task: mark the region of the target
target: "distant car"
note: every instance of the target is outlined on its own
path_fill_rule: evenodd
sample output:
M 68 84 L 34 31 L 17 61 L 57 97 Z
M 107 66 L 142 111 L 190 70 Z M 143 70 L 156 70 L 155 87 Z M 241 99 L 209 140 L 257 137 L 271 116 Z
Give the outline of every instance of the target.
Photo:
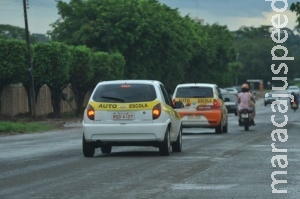
M 187 83 L 185 84 L 180 84 L 176 86 L 172 99 L 173 102 L 183 102 L 184 106 L 183 108 L 176 109 L 179 114 L 182 118 L 182 124 L 183 128 L 215 128 L 215 133 L 219 134 L 228 132 L 228 116 L 227 109 L 225 105 L 219 88 L 216 84 L 200 83 Z
M 233 87 L 228 87 L 223 89 L 227 90 L 228 93 L 233 94 L 238 94 L 239 93 L 237 89 Z
M 98 83 L 91 95 L 84 113 L 83 120 L 83 126 L 82 149 L 85 157 L 93 157 L 95 152 L 95 148 L 101 148 L 102 153 L 111 153 L 112 146 L 149 146 L 158 147 L 160 154 L 165 156 L 170 154 L 171 148 L 173 152 L 181 152 L 182 148 L 182 134 L 181 117 L 176 111 L 173 105 L 170 97 L 162 83 L 158 81 L 146 80 L 116 80 L 114 81 L 105 81 Z M 183 102 L 177 102 L 175 107 L 183 107 Z
M 229 92 L 225 89 L 221 88 L 220 89 L 221 94 L 225 94 Z
M 237 96 L 234 94 L 224 94 L 222 95 L 225 102 L 224 102 L 226 107 L 228 111 L 228 113 L 235 113 L 233 114 L 237 115 Z
M 267 106 L 269 104 L 273 104 L 271 103 L 275 101 L 280 99 L 278 98 L 280 97 L 274 97 L 273 94 L 275 93 L 266 93 L 264 99 L 264 106 Z
M 241 86 L 233 86 L 233 88 L 235 88 L 238 92 L 239 93 L 240 93 L 242 89 Z
M 287 91 L 290 95 L 292 92 L 294 92 L 294 93 L 299 95 L 300 91 L 299 86 L 295 85 L 290 85 L 292 86 L 288 86 Z

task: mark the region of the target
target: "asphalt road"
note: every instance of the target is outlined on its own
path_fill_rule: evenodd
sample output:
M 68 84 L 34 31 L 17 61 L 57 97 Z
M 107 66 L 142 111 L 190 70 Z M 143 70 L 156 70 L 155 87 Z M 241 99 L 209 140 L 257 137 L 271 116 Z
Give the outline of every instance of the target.
M 69 128 L 63 131 L 0 137 L 0 199 L 50 199 L 54 198 L 79 199 L 85 198 L 106 199 L 180 199 L 213 199 L 217 198 L 226 199 L 264 199 L 289 198 L 293 199 L 300 198 L 299 144 L 300 110 L 294 112 L 290 109 L 286 114 L 288 118 L 287 125 L 280 129 L 287 129 L 288 139 L 285 143 L 272 140 L 271 135 L 272 131 L 279 128 L 272 124 L 270 115 L 275 115 L 275 120 L 279 123 L 283 122 L 285 113 L 273 113 L 270 106 L 264 107 L 259 99 L 257 109 L 256 126 L 251 126 L 249 131 L 244 131 L 243 127 L 238 126 L 237 117 L 231 114 L 229 118 L 229 133 L 218 135 L 212 129 L 184 129 L 183 142 L 183 151 L 179 153 L 171 153 L 169 157 L 160 156 L 157 148 L 151 147 L 113 147 L 112 153 L 108 155 L 102 155 L 99 148 L 94 158 L 83 158 L 81 146 L 82 131 L 81 127 Z M 271 174 L 275 171 L 282 171 L 288 173 L 276 176 L 276 180 L 286 180 L 288 183 L 281 183 L 274 187 L 279 190 L 287 190 L 287 193 L 272 193 L 272 183 Z M 287 156 L 288 164 L 286 168 L 279 168 L 275 160 L 276 168 L 271 165 L 271 158 L 277 155 Z M 287 152 L 272 152 L 272 142 L 279 149 L 287 149 Z M 280 161 L 284 165 L 285 161 Z

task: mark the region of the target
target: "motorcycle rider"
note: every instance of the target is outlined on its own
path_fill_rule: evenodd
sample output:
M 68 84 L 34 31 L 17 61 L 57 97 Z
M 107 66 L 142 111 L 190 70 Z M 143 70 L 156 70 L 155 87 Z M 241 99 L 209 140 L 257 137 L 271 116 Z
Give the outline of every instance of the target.
M 255 113 L 255 105 L 251 106 L 249 102 L 250 102 L 251 99 L 255 102 L 254 98 L 252 94 L 249 90 L 249 85 L 247 83 L 243 83 L 245 84 L 242 84 L 241 91 L 238 95 L 237 104 L 238 102 L 238 111 L 239 125 L 241 125 L 240 114 L 240 110 L 244 109 L 248 109 L 248 110 L 251 114 L 250 123 L 251 125 L 255 125 L 254 121 Z
M 294 97 L 294 101 L 297 105 L 298 108 L 299 102 L 299 98 L 298 94 L 297 94 L 293 92 L 290 94 Z M 291 108 L 292 106 L 292 98 L 290 102 Z

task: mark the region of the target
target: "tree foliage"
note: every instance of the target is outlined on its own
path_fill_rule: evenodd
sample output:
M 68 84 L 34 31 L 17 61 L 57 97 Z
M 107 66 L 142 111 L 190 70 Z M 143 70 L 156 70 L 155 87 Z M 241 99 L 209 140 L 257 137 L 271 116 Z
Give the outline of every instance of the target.
M 123 79 L 124 77 L 124 71 L 125 61 L 123 56 L 119 53 L 112 53 L 102 52 L 98 51 L 100 52 L 94 52 L 92 56 L 92 61 L 91 65 L 92 65 L 94 71 L 94 75 L 92 80 L 91 81 L 92 88 L 93 87 L 98 83 L 101 81 L 114 80 L 119 79 Z
M 19 83 L 28 79 L 28 74 L 29 76 L 28 69 L 28 52 L 26 44 L 24 41 L 16 40 L 12 40 L 0 39 L 0 94 L 0 114 L 1 112 L 1 104 L 2 92 L 5 86 L 9 85 L 10 84 Z
M 12 39 L 25 40 L 26 42 L 26 33 L 24 28 L 22 28 L 15 26 L 10 25 L 0 24 L 0 38 L 8 39 Z M 34 33 L 29 35 L 29 39 L 30 43 L 44 42 L 48 42 L 49 40 L 50 39 L 46 36 L 47 35 Z
M 290 61 L 285 63 L 288 67 L 288 73 L 284 74 L 282 69 L 279 74 L 275 74 L 271 69 L 271 65 L 275 63 L 275 68 L 276 70 L 283 61 L 278 61 L 272 60 L 272 56 L 271 52 L 274 47 L 278 44 L 273 41 L 270 37 L 272 33 L 273 28 L 269 26 L 262 26 L 257 28 L 251 27 L 242 27 L 238 30 L 233 33 L 235 40 L 235 47 L 237 52 L 239 52 L 239 62 L 242 62 L 243 68 L 238 72 L 239 82 L 244 82 L 248 79 L 262 79 L 266 86 L 268 81 L 275 85 L 279 82 L 272 82 L 272 77 L 278 76 L 283 77 L 281 76 L 287 77 L 290 82 L 295 78 L 300 76 L 298 68 L 299 62 L 300 39 L 299 35 L 295 35 L 293 31 L 287 28 L 282 28 L 278 36 L 277 34 L 273 35 L 276 37 L 284 38 L 286 32 L 288 36 L 286 41 L 279 45 L 285 46 L 288 51 L 288 57 L 294 57 L 296 61 Z M 285 51 L 281 50 L 276 50 L 275 52 L 276 56 L 283 56 Z
M 2 40 L 4 39 L 0 40 L 0 61 L 1 59 L 0 66 L 0 88 L 13 83 L 19 83 L 27 79 L 28 77 L 28 52 L 26 43 L 24 41 L 14 40 Z
M 40 82 L 40 84 L 47 84 L 51 92 L 51 99 L 53 107 L 54 116 L 60 116 L 60 106 L 62 97 L 62 93 L 63 89 L 67 86 L 69 82 L 70 72 L 70 57 L 71 59 L 69 48 L 65 44 L 54 42 L 48 43 L 39 43 L 34 46 L 35 73 L 36 80 Z
M 219 83 L 228 82 L 221 73 L 227 72 L 227 64 L 234 59 L 234 53 L 232 47 L 232 40 L 229 30 L 224 26 L 213 25 L 204 27 L 190 18 L 189 16 L 182 17 L 177 9 L 172 9 L 164 4 L 160 4 L 157 0 L 89 0 L 85 1 L 75 0 L 71 0 L 69 3 L 59 0 L 57 5 L 61 18 L 52 24 L 53 30 L 49 32 L 52 38 L 57 41 L 64 42 L 70 45 L 85 45 L 92 49 L 107 52 L 119 52 L 124 56 L 126 64 L 124 68 L 124 78 L 129 79 L 155 79 L 163 81 L 169 91 L 172 91 L 178 83 L 188 80 L 198 81 L 215 80 Z M 214 76 L 210 78 L 206 73 L 207 71 Z
M 76 102 L 77 106 L 77 111 L 76 109 L 77 115 L 84 113 L 83 112 L 83 105 L 85 97 L 91 86 L 91 81 L 93 77 L 94 71 L 91 63 L 92 61 L 92 53 L 90 49 L 84 46 L 79 46 L 73 47 L 75 46 L 71 47 L 70 48 L 71 55 L 70 64 L 70 68 L 71 66 L 69 81 L 72 87 L 72 89 L 74 93 L 74 98 Z

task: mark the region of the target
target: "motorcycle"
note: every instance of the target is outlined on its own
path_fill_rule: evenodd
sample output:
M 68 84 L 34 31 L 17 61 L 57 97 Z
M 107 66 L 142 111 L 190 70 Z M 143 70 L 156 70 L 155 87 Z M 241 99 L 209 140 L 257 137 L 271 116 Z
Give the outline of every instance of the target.
M 244 126 L 245 131 L 248 131 L 250 126 L 251 126 L 251 121 L 250 123 L 251 117 L 251 111 L 250 111 L 247 109 L 243 109 L 239 110 L 239 126 Z
M 291 107 L 295 112 L 298 108 L 298 105 L 295 101 L 291 103 Z

